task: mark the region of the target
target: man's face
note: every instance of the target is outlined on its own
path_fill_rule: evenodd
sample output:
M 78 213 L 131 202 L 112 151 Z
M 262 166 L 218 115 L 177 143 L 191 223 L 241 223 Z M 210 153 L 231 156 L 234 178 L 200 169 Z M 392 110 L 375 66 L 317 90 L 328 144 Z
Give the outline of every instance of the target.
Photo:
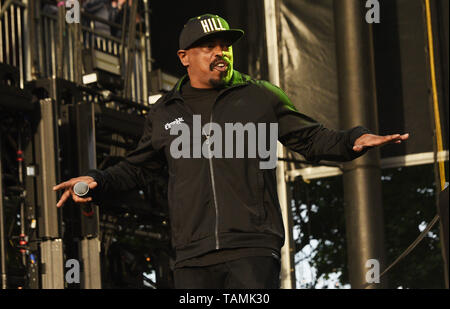
M 232 47 L 224 40 L 220 38 L 213 38 L 200 42 L 193 47 L 187 50 L 181 50 L 177 52 L 183 65 L 187 67 L 188 74 L 191 82 L 191 85 L 196 88 L 215 88 L 220 87 L 228 83 L 231 79 L 233 72 L 233 58 Z

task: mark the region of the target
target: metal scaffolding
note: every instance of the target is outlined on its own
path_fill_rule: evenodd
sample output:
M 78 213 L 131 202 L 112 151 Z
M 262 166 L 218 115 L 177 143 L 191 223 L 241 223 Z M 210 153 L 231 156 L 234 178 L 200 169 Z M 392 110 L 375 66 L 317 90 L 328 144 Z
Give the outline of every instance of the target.
M 66 288 L 64 261 L 75 256 L 81 261 L 81 288 L 102 288 L 101 258 L 102 236 L 98 205 L 90 204 L 74 211 L 62 211 L 56 207 L 57 195 L 52 189 L 55 184 L 95 168 L 105 153 L 114 153 L 114 149 L 130 150 L 140 137 L 145 115 L 149 109 L 151 57 L 150 46 L 150 14 L 147 0 L 142 1 L 145 7 L 141 24 L 136 25 L 138 1 L 134 1 L 130 9 L 129 23 L 117 24 L 81 10 L 81 23 L 66 23 L 66 9 L 64 5 L 56 6 L 56 1 L 36 0 L 13 1 L 0 1 L 0 88 L 2 117 L 22 119 L 30 128 L 18 149 L 24 148 L 17 174 L 21 199 L 21 213 L 20 251 L 23 258 L 21 267 L 26 269 L 25 288 Z M 0 178 L 0 208 L 1 266 L 2 288 L 9 287 L 6 271 L 6 239 L 4 221 L 4 208 L 5 187 Z M 160 242 L 167 243 L 168 237 L 160 233 L 130 229 L 145 238 L 158 233 Z M 112 30 L 108 33 L 95 27 L 101 23 Z M 68 242 L 68 231 L 77 235 Z M 17 128 L 19 140 L 23 130 Z M 0 155 L 7 152 L 0 146 Z M 157 222 L 167 224 L 165 218 Z M 117 227 L 113 226 L 111 230 L 117 233 Z M 117 121 L 124 125 L 117 128 Z

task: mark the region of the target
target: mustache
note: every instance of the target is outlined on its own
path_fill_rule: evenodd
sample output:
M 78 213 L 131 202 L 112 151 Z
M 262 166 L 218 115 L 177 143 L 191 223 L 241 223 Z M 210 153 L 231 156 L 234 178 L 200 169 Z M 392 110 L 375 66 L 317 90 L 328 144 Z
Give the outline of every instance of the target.
M 221 63 L 225 63 L 228 67 L 230 66 L 230 62 L 229 61 L 224 58 L 226 57 L 219 57 L 215 59 L 210 65 L 210 70 L 212 71 L 217 64 Z

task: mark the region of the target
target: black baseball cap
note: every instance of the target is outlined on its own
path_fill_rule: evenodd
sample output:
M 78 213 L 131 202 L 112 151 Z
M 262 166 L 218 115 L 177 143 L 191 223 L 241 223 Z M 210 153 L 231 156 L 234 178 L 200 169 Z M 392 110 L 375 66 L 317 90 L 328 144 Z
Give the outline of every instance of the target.
M 228 22 L 220 16 L 211 14 L 206 14 L 189 19 L 182 30 L 179 39 L 179 47 L 182 51 L 188 49 L 201 40 L 207 38 L 207 37 L 218 36 L 228 41 L 231 45 L 240 39 L 243 35 L 244 31 L 240 29 L 230 29 Z

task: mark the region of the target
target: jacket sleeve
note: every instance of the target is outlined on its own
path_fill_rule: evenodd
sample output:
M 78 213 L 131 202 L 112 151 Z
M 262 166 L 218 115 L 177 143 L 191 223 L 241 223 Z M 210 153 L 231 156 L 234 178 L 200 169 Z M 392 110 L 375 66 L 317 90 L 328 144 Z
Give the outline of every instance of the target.
M 162 170 L 166 162 L 162 151 L 155 150 L 152 145 L 152 123 L 151 119 L 152 113 L 152 109 L 146 117 L 143 133 L 136 149 L 127 154 L 124 160 L 113 166 L 108 167 L 104 170 L 90 170 L 85 174 L 94 178 L 98 185 L 93 191 L 93 197 L 96 201 L 100 200 L 106 195 L 113 192 L 128 191 L 137 188 L 143 188 L 146 184 L 146 179 L 150 173 L 157 173 Z
M 336 161 L 344 162 L 352 160 L 364 154 L 368 148 L 360 152 L 353 151 L 354 141 L 362 135 L 371 132 L 364 127 L 358 126 L 347 130 L 337 131 L 328 129 L 313 119 L 303 114 L 298 112 L 288 97 L 281 89 L 270 83 L 265 81 L 260 81 L 262 87 L 269 92 L 273 99 L 273 105 L 276 116 L 278 120 L 279 140 L 282 144 L 290 149 L 303 155 L 308 161 L 317 162 L 321 160 Z

